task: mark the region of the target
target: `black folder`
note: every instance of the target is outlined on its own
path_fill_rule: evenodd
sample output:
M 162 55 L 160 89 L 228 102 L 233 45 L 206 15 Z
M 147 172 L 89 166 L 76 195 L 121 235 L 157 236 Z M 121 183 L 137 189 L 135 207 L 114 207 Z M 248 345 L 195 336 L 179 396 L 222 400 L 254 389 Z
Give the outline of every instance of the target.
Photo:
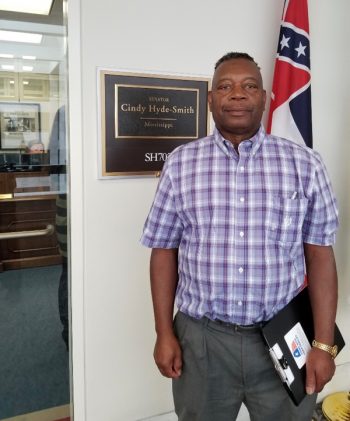
M 306 372 L 306 368 L 305 364 L 307 353 L 311 348 L 311 344 L 314 338 L 313 317 L 309 297 L 308 288 L 306 287 L 283 309 L 262 328 L 264 338 L 268 346 L 270 355 L 276 369 L 288 393 L 295 404 L 298 406 L 306 395 L 305 388 Z M 337 326 L 335 326 L 335 343 L 338 347 L 338 353 L 345 345 L 344 340 Z

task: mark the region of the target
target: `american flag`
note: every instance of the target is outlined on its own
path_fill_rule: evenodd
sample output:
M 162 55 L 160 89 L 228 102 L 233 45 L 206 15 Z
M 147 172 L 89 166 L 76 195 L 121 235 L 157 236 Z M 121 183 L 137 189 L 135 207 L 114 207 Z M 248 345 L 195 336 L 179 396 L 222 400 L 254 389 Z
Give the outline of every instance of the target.
M 268 121 L 267 132 L 312 147 L 312 124 L 311 99 L 310 45 L 307 0 L 286 0 L 284 6 L 275 65 L 270 107 Z

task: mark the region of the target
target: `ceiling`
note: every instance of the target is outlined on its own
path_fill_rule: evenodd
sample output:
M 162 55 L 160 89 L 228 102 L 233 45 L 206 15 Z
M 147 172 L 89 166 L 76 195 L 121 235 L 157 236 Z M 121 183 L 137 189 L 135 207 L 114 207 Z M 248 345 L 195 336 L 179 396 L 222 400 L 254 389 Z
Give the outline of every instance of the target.
M 65 60 L 66 41 L 65 36 L 66 29 L 64 25 L 63 4 L 63 0 L 55 0 L 50 13 L 48 16 L 22 13 L 0 11 L 0 30 L 17 31 L 21 32 L 38 33 L 43 35 L 42 42 L 38 44 L 25 43 L 4 41 L 0 41 L 0 54 L 12 54 L 15 58 L 4 58 L 0 57 L 0 71 L 23 72 L 28 72 L 28 69 L 23 71 L 23 66 L 28 66 L 33 67 L 32 72 L 52 74 L 57 72 L 58 64 Z M 36 60 L 25 60 L 21 56 L 35 56 Z M 13 70 L 2 69 L 1 65 L 14 66 Z

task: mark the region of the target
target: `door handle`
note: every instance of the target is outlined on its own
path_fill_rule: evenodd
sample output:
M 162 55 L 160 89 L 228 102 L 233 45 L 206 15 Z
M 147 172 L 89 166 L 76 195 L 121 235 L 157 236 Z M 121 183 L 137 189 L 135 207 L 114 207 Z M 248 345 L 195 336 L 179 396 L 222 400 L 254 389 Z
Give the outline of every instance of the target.
M 14 239 L 18 238 L 35 237 L 52 235 L 54 231 L 55 230 L 53 225 L 52 224 L 48 224 L 45 229 L 26 231 L 20 231 L 10 232 L 0 233 L 0 240 Z

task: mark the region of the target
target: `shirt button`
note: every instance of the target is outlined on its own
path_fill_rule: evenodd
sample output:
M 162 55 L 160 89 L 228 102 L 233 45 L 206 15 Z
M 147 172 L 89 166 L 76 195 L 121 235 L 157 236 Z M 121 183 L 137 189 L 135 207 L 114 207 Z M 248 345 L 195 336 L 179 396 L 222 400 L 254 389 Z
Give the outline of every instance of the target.
M 244 202 L 245 200 L 245 198 L 244 197 L 240 197 L 240 202 Z
M 239 233 L 240 237 L 244 237 L 244 232 L 242 231 Z
M 242 301 L 238 301 L 237 305 L 238 303 L 238 306 L 242 306 L 243 302 L 242 304 Z
M 241 166 L 240 169 L 241 172 L 243 172 L 245 168 L 243 167 L 245 166 Z
M 241 267 L 238 269 L 239 273 L 243 273 L 244 269 Z

